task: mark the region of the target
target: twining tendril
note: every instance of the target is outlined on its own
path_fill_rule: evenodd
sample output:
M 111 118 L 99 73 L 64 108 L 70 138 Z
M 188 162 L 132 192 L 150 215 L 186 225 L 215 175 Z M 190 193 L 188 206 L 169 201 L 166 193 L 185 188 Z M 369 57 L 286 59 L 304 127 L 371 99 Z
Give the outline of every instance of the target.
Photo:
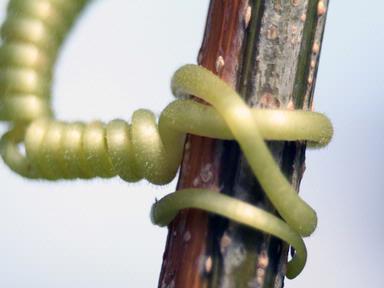
M 280 110 L 258 110 L 249 108 L 237 93 L 223 81 L 204 68 L 196 65 L 185 65 L 173 75 L 172 89 L 175 96 L 193 95 L 212 105 L 201 104 L 191 100 L 175 100 L 164 109 L 157 123 L 153 113 L 142 108 L 133 114 L 131 124 L 119 119 L 105 124 L 98 121 L 88 123 L 77 122 L 67 123 L 53 119 L 50 104 L 50 95 L 54 66 L 62 42 L 87 1 L 71 0 L 11 0 L 8 6 L 8 13 L 1 30 L 2 42 L 0 49 L 0 119 L 11 122 L 10 129 L 0 140 L 0 152 L 4 160 L 12 170 L 28 178 L 63 179 L 119 176 L 126 181 L 137 181 L 143 178 L 155 184 L 166 184 L 174 178 L 180 163 L 186 133 L 221 139 L 232 139 L 238 142 L 253 172 L 282 219 L 247 203 L 216 192 L 199 189 L 184 189 L 168 195 L 153 205 L 151 215 L 153 222 L 161 226 L 166 225 L 175 217 L 179 210 L 186 208 L 197 208 L 221 215 L 238 222 L 273 235 L 285 241 L 294 247 L 296 252 L 292 260 L 288 263 L 287 276 L 292 278 L 299 274 L 304 267 L 307 255 L 305 246 L 301 237 L 310 235 L 315 229 L 317 221 L 316 214 L 311 207 L 300 198 L 281 172 L 263 140 L 306 141 L 313 146 L 325 146 L 332 138 L 332 125 L 325 116 L 315 112 Z M 25 145 L 25 154 L 19 150 L 20 142 Z

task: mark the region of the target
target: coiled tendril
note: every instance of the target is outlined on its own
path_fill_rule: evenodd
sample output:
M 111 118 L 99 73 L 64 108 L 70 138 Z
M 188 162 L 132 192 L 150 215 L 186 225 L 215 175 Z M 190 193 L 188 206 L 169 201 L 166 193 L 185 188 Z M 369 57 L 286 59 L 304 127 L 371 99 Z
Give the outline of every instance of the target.
M 260 110 L 250 109 L 235 91 L 224 82 L 206 69 L 195 65 L 187 65 L 179 69 L 173 76 L 172 89 L 176 97 L 187 94 L 196 96 L 213 105 L 209 106 L 190 100 L 176 100 L 163 110 L 157 126 L 155 116 L 148 110 L 139 110 L 134 113 L 130 124 L 122 120 L 114 120 L 106 124 L 97 121 L 86 124 L 81 122 L 67 123 L 53 119 L 50 107 L 50 92 L 54 65 L 62 42 L 87 1 L 83 0 L 10 0 L 8 7 L 8 13 L 1 30 L 2 43 L 0 50 L 0 119 L 12 122 L 11 129 L 1 138 L 0 149 L 2 157 L 12 170 L 28 178 L 63 179 L 119 176 L 126 181 L 137 181 L 144 178 L 153 183 L 166 184 L 174 178 L 181 160 L 185 132 L 220 139 L 234 139 L 239 143 L 253 171 L 268 197 L 284 220 L 244 202 L 218 193 L 201 189 L 186 189 L 170 194 L 154 204 L 151 213 L 153 223 L 166 226 L 182 208 L 197 208 L 218 214 L 280 238 L 294 247 L 296 254 L 288 265 L 287 276 L 293 278 L 301 272 L 306 262 L 306 249 L 301 237 L 310 235 L 315 229 L 317 220 L 315 212 L 300 198 L 280 171 L 263 140 L 307 141 L 318 146 L 324 146 L 331 140 L 332 126 L 324 115 L 312 112 L 280 110 Z M 26 152 L 24 156 L 19 150 L 18 143 L 24 143 Z

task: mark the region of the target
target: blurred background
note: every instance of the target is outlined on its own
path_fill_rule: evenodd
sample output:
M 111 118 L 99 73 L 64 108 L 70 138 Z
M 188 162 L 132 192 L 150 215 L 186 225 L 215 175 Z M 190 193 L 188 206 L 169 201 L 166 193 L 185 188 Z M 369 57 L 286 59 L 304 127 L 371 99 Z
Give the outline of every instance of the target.
M 309 252 L 308 263 L 303 273 L 295 280 L 286 282 L 286 288 L 382 287 L 384 228 L 383 196 L 384 128 L 384 72 L 384 31 L 383 2 L 378 0 L 365 1 L 331 1 L 326 29 L 315 96 L 315 108 L 331 117 L 335 128 L 334 140 L 327 148 L 307 152 L 307 167 L 301 187 L 302 195 L 317 211 L 319 218 L 318 230 L 306 241 Z M 26 180 L 14 174 L 0 161 L 0 287 L 11 288 L 156 287 L 160 269 L 167 231 L 152 225 L 149 219 L 149 210 L 154 200 L 174 190 L 175 182 L 161 188 L 144 182 L 129 184 L 117 179 L 51 183 Z M 97 118 L 107 121 L 116 118 L 130 119 L 132 112 L 139 108 L 149 108 L 158 113 L 172 100 L 169 85 L 172 74 L 181 64 L 194 63 L 201 43 L 209 0 L 191 1 L 165 0 L 161 1 L 109 0 L 95 2 L 90 6 L 66 43 L 58 64 L 54 92 L 54 106 L 59 118 L 70 120 L 91 120 Z M 5 0 L 0 0 L 0 19 L 4 18 Z

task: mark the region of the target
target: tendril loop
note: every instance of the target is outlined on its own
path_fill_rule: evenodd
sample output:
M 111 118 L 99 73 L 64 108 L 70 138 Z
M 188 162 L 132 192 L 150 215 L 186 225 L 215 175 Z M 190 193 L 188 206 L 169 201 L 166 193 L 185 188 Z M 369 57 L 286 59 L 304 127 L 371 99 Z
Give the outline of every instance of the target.
M 296 254 L 288 265 L 287 276 L 293 278 L 301 272 L 306 262 L 306 249 L 301 236 L 308 236 L 314 231 L 317 221 L 316 214 L 312 208 L 300 198 L 280 171 L 263 140 L 305 141 L 314 146 L 326 146 L 332 137 L 332 125 L 324 115 L 314 112 L 279 110 L 258 110 L 249 108 L 234 90 L 208 70 L 196 65 L 185 65 L 173 75 L 172 90 L 176 97 L 187 94 L 197 96 L 212 106 L 204 105 L 191 100 L 178 99 L 164 109 L 157 123 L 153 112 L 142 109 L 135 112 L 130 123 L 120 120 L 114 120 L 108 123 L 96 121 L 89 123 L 76 122 L 70 123 L 54 120 L 50 106 L 50 97 L 54 66 L 61 45 L 88 0 L 10 0 L 6 17 L 1 29 L 2 44 L 0 48 L 0 120 L 11 121 L 10 130 L 1 137 L 0 152 L 5 163 L 14 171 L 25 177 L 49 179 L 48 180 L 101 177 L 106 178 L 118 176 L 127 181 L 133 182 L 144 178 L 155 184 L 166 184 L 174 178 L 181 160 L 185 134 L 188 133 L 220 139 L 232 139 L 238 142 L 248 162 L 268 197 L 280 215 L 282 219 L 249 204 L 222 194 L 201 189 L 185 189 L 168 195 L 153 205 L 151 215 L 154 223 L 163 226 L 168 224 L 182 208 L 197 208 L 221 215 L 238 222 L 271 234 L 287 242 L 295 248 Z M 25 155 L 19 149 L 19 143 L 25 145 Z

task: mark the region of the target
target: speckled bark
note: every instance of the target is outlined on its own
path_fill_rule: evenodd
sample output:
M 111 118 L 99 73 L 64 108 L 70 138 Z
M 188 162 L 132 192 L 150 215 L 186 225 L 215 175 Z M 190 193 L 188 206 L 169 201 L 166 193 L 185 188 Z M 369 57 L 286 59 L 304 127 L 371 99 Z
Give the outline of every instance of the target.
M 324 0 L 211 0 L 205 34 L 198 62 L 218 75 L 237 90 L 251 106 L 272 108 L 307 109 L 312 106 L 312 98 L 328 2 Z M 288 250 L 288 246 L 280 240 L 260 232 L 252 230 L 217 216 L 194 210 L 184 210 L 173 222 L 170 226 L 160 279 L 158 287 L 180 287 L 184 288 L 211 287 L 271 287 L 278 288 L 283 286 Z M 178 188 L 191 187 L 204 187 L 231 195 L 273 212 L 275 212 L 249 168 L 236 142 L 223 141 L 191 136 L 187 139 Z M 287 177 L 298 190 L 304 169 L 305 145 L 300 143 L 272 142 L 268 144 L 276 160 Z

